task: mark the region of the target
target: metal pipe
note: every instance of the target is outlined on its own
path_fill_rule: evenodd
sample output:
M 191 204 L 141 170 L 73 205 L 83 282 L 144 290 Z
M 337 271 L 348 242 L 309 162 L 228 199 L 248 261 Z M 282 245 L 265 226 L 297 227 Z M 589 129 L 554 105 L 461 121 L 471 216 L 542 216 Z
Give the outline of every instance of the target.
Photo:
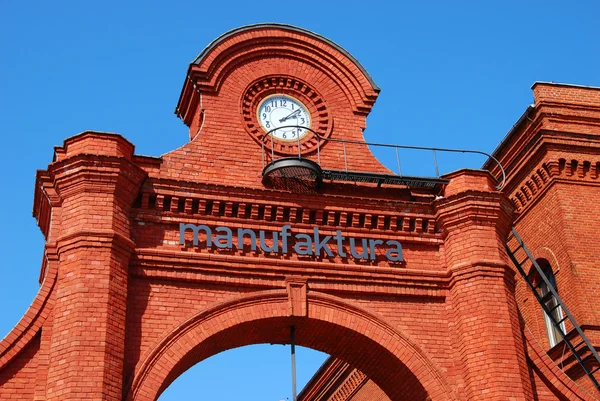
M 395 150 L 396 151 L 396 155 L 398 170 L 398 175 L 401 176 L 402 176 L 401 168 L 400 163 L 400 161 L 399 154 L 397 146 Z M 263 167 L 264 169 L 264 166 Z
M 343 146 L 344 154 L 345 168 L 346 172 L 348 172 L 348 168 L 347 155 L 346 148 L 346 144 L 344 141 Z
M 291 342 L 291 353 L 292 375 L 292 393 L 293 401 L 297 401 L 296 380 L 296 372 L 295 349 L 295 327 L 293 324 L 290 328 Z
M 272 158 L 271 162 L 274 162 L 275 161 L 274 154 L 274 141 L 273 136 L 270 132 L 271 136 L 271 142 L 272 154 Z
M 434 166 L 435 164 L 436 177 L 440 178 L 439 177 L 439 170 L 437 161 L 436 152 L 437 151 L 433 150 Z
M 320 136 L 316 135 L 318 143 L 317 145 L 318 161 L 319 167 L 321 163 L 320 160 L 320 147 L 321 145 Z
M 298 127 L 296 130 L 297 130 L 296 134 L 297 138 L 298 156 L 298 158 L 301 159 L 300 142 L 299 131 Z

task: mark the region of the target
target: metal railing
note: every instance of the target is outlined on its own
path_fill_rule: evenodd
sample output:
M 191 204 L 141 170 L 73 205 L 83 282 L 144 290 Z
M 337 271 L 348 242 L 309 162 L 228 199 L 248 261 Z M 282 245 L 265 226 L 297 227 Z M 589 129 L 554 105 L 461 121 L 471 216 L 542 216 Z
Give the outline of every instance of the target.
M 315 130 L 307 127 L 296 125 L 287 125 L 271 129 L 262 139 L 262 155 L 263 169 L 270 163 L 276 161 L 276 156 L 275 143 L 273 136 L 277 130 L 295 128 L 296 130 L 296 141 L 285 141 L 288 143 L 296 142 L 299 159 L 310 159 L 302 156 L 301 147 L 302 139 L 299 134 L 299 130 L 307 130 L 313 133 L 317 141 L 316 151 L 317 155 L 317 163 L 321 166 L 321 147 L 328 142 L 332 142 L 341 143 L 343 148 L 344 170 L 348 172 L 348 162 L 347 145 L 358 145 L 379 148 L 391 148 L 395 149 L 396 162 L 398 170 L 398 176 L 403 177 L 402 173 L 399 152 L 399 150 L 416 150 L 431 151 L 433 156 L 433 162 L 435 167 L 436 177 L 440 178 L 437 156 L 437 152 L 472 154 L 484 155 L 497 164 L 501 172 L 501 179 L 497 180 L 498 184 L 496 190 L 502 190 L 506 181 L 506 176 L 504 168 L 498 160 L 490 154 L 476 150 L 416 146 L 387 144 L 321 137 Z M 267 138 L 271 139 L 270 150 L 265 148 Z M 267 156 L 270 152 L 272 161 L 268 162 Z M 282 156 L 279 158 L 290 157 L 288 156 Z

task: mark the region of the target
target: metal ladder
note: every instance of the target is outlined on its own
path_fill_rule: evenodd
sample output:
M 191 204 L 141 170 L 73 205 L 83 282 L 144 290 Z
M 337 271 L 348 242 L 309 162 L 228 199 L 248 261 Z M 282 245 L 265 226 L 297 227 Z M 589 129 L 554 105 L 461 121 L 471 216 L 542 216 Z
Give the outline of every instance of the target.
M 505 246 L 507 252 L 510 258 L 522 276 L 551 322 L 555 329 L 560 335 L 572 354 L 598 391 L 600 391 L 600 385 L 594 374 L 600 370 L 600 357 L 564 303 L 559 296 L 556 290 L 518 234 L 515 228 L 512 228 L 512 237 L 510 237 Z M 529 278 L 522 265 L 528 261 L 531 263 L 541 278 L 540 284 L 535 286 Z M 548 286 L 549 291 L 546 295 L 541 296 L 538 291 L 542 281 Z M 569 321 L 573 328 L 569 333 L 565 333 L 562 325 L 564 321 Z M 553 312 L 560 307 L 564 315 L 561 320 L 557 320 Z M 513 237 L 519 245 L 514 249 L 510 249 L 508 244 Z M 523 250 L 526 256 L 523 260 L 519 261 L 516 254 L 519 250 Z M 555 301 L 553 306 L 548 308 L 548 302 L 553 298 Z M 580 355 L 589 352 L 588 356 L 582 359 Z M 593 369 L 588 366 L 594 364 L 599 364 Z M 578 337 L 580 340 L 577 344 L 573 344 Z

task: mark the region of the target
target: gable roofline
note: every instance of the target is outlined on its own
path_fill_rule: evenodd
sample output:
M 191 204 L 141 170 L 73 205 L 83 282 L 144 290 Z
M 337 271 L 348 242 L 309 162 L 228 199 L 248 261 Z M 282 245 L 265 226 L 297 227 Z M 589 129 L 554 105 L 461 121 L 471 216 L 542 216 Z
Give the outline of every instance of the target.
M 190 65 L 191 66 L 200 64 L 205 56 L 217 45 L 231 36 L 247 31 L 272 28 L 285 30 L 305 34 L 321 41 L 325 42 L 339 51 L 351 60 L 365 76 L 375 91 L 380 92 L 380 89 L 371 76 L 357 59 L 345 49 L 333 41 L 312 31 L 288 24 L 276 23 L 258 23 L 243 26 L 233 29 L 219 36 L 203 49 Z

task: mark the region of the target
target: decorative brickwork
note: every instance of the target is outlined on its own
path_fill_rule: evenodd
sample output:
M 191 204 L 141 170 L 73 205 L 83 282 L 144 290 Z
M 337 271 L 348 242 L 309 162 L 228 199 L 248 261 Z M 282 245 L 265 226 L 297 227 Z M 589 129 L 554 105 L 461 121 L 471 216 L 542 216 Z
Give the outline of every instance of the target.
M 301 400 L 376 400 L 411 401 L 595 399 L 579 386 L 588 386 L 569 360 L 564 373 L 553 363 L 554 349 L 547 356 L 542 316 L 510 268 L 504 246 L 510 227 L 516 223 L 539 257 L 551 261 L 561 292 L 597 344 L 599 277 L 594 261 L 594 227 L 600 227 L 598 206 L 593 202 L 598 186 L 598 162 L 595 151 L 596 113 L 600 105 L 599 91 L 551 85 L 535 85 L 536 105 L 495 153 L 507 167 L 508 179 L 504 193 L 496 191 L 495 171 L 461 170 L 443 177 L 449 181 L 440 194 L 433 189 L 363 183 L 324 182 L 316 191 L 301 193 L 261 184 L 265 158 L 261 145 L 265 134 L 256 122 L 255 109 L 262 98 L 274 94 L 294 95 L 306 105 L 319 136 L 363 142 L 362 130 L 379 90 L 362 66 L 339 46 L 311 32 L 284 25 L 268 24 L 239 28 L 216 39 L 190 66 L 176 111 L 190 129 L 190 142 L 159 158 L 134 155 L 134 146 L 120 135 L 87 131 L 67 139 L 55 152 L 54 162 L 37 174 L 33 212 L 47 241 L 40 277 L 41 290 L 17 327 L 0 344 L 0 399 L 61 400 L 154 401 L 184 370 L 221 351 L 257 343 L 289 343 L 290 325 L 295 327 L 296 343 L 332 354 L 332 358 L 301 396 Z M 331 141 L 316 149 L 314 134 L 302 139 L 300 153 L 325 168 L 390 173 L 365 147 Z M 295 154 L 288 143 L 274 141 L 272 151 L 282 155 Z M 402 257 L 389 258 L 388 242 L 401 244 Z M 212 233 L 241 232 L 234 244 Z M 337 252 L 306 252 L 331 241 Z M 551 237 L 539 227 L 558 228 Z M 278 252 L 285 239 L 291 252 Z

